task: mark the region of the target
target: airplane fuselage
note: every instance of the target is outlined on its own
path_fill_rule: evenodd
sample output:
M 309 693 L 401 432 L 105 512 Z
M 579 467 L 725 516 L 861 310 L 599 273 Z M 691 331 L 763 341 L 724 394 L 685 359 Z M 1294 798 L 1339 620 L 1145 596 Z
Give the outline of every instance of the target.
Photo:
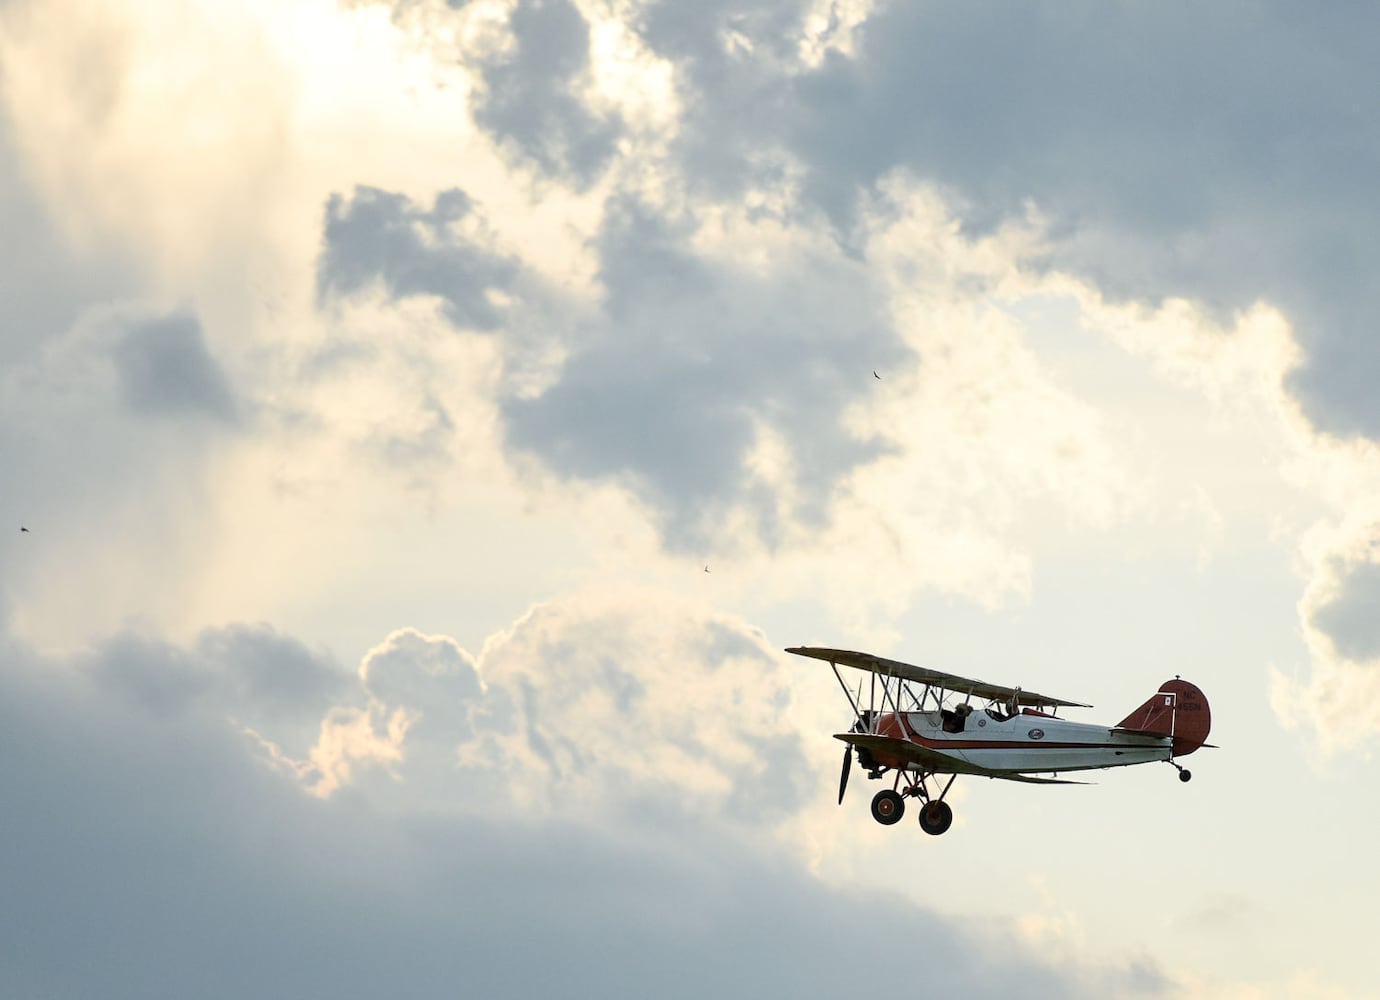
M 947 711 L 886 713 L 876 718 L 878 735 L 904 739 L 945 757 L 956 773 L 991 774 L 1052 773 L 1113 767 L 1172 759 L 1173 747 L 1171 737 L 1114 730 L 1108 726 L 1068 721 L 1028 709 L 1009 717 L 980 709 L 964 718 Z M 880 753 L 875 756 L 883 765 L 911 771 L 951 769 L 926 766 Z

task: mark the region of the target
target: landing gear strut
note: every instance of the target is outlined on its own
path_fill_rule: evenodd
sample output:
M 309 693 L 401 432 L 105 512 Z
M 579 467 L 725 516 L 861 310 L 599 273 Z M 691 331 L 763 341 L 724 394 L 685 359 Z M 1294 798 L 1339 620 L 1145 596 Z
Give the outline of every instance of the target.
M 1190 781 L 1192 776 L 1191 771 L 1176 763 L 1171 760 L 1169 763 L 1179 771 L 1179 781 L 1186 783 Z
M 926 833 L 935 836 L 942 834 L 950 828 L 953 820 L 952 808 L 943 800 L 955 779 L 956 775 L 951 775 L 947 783 L 941 788 L 937 797 L 931 798 L 926 779 L 929 775 L 922 772 L 903 794 L 913 796 L 920 800 L 919 824 Z

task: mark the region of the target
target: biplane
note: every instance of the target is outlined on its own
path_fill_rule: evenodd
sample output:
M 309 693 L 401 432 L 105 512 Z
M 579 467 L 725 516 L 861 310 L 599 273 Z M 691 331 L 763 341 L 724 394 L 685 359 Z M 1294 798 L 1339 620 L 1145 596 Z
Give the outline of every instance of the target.
M 846 744 L 839 787 L 839 804 L 843 801 L 854 757 L 872 780 L 893 773 L 892 786 L 875 794 L 870 810 L 878 823 L 891 826 L 902 818 L 908 796 L 919 800 L 919 824 L 927 834 L 940 835 L 950 827 L 954 815 L 945 797 L 959 774 L 1040 784 L 1085 784 L 1058 777 L 1062 773 L 1163 761 L 1178 769 L 1180 781 L 1189 782 L 1192 773 L 1174 760 L 1205 746 L 1210 728 L 1210 706 L 1198 687 L 1176 676 L 1114 727 L 1074 722 L 1057 717 L 1060 708 L 1090 708 L 1086 704 L 966 678 L 861 652 L 818 647 L 791 647 L 787 652 L 828 662 L 853 710 L 854 720 L 849 730 L 834 737 Z M 853 668 L 860 671 L 856 690 L 850 690 L 838 668 Z

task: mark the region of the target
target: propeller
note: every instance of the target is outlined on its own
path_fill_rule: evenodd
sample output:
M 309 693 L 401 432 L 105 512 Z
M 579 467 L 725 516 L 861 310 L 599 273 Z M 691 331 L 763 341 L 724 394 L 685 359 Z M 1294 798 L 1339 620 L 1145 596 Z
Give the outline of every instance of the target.
M 845 745 L 845 750 L 840 778 L 838 803 L 842 803 L 851 770 L 852 761 L 855 751 L 853 745 Z M 853 724 L 850 728 L 850 732 L 857 733 L 868 733 L 868 724 L 871 717 L 871 711 L 856 716 Z
M 853 751 L 852 745 L 845 745 L 845 749 L 840 780 L 838 801 L 841 806 L 851 770 Z

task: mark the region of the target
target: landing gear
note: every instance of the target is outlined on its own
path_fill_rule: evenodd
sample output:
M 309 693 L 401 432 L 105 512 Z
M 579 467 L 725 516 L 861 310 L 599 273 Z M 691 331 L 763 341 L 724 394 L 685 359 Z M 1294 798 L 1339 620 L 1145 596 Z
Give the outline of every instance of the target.
M 896 788 L 880 790 L 874 797 L 871 806 L 873 818 L 880 824 L 890 826 L 900 821 L 905 811 L 905 798 L 912 797 L 917 799 L 920 826 L 928 834 L 936 836 L 946 832 L 952 824 L 953 814 L 951 807 L 943 801 L 956 776 L 952 775 L 935 796 L 931 796 L 926 778 L 934 777 L 932 772 L 905 773 L 898 771 Z M 904 777 L 907 783 L 903 788 L 901 782 Z
M 951 807 L 945 802 L 941 800 L 934 800 L 924 804 L 919 813 L 919 824 L 926 834 L 937 836 L 947 831 L 953 822 L 953 815 Z
M 1188 769 L 1181 766 L 1171 760 L 1169 763 L 1179 771 L 1179 781 L 1186 783 L 1190 781 L 1192 776 L 1191 772 Z
M 904 813 L 904 800 L 898 792 L 890 789 L 883 789 L 874 796 L 871 806 L 872 815 L 877 822 L 884 825 L 892 825 L 900 821 Z
M 933 777 L 932 773 L 923 772 L 916 776 L 912 784 L 902 794 L 916 797 L 919 801 L 919 822 L 922 830 L 933 836 L 937 836 L 947 831 L 952 824 L 953 814 L 951 807 L 943 800 L 955 779 L 956 775 L 951 775 L 936 796 L 931 796 L 926 778 Z

